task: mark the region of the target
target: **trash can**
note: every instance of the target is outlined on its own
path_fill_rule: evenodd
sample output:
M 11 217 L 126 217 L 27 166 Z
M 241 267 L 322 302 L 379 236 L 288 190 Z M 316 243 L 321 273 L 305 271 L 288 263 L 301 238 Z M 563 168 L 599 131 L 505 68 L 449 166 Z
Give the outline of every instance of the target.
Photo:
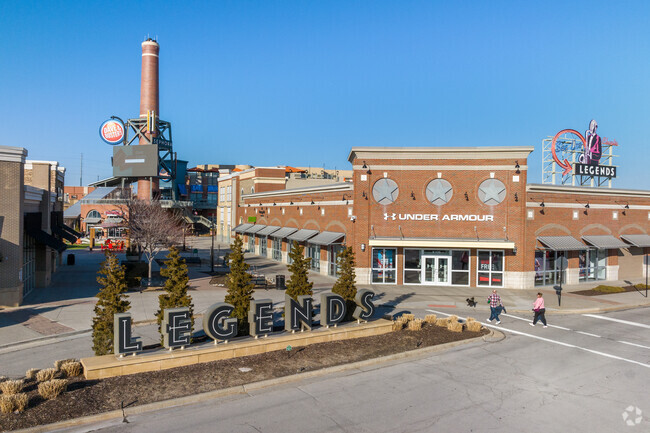
M 283 290 L 286 288 L 285 285 L 285 275 L 276 275 L 275 281 L 276 283 L 276 289 L 279 290 Z
M 74 265 L 75 263 L 75 255 L 73 254 L 68 254 L 67 257 L 67 265 L 70 266 Z

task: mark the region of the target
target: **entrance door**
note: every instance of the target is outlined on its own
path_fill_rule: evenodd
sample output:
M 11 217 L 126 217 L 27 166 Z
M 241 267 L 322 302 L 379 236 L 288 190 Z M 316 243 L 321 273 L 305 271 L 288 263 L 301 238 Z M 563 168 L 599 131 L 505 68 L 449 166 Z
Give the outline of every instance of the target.
M 423 274 L 424 274 L 422 280 L 424 284 L 438 284 L 442 285 L 449 284 L 449 269 L 450 257 L 432 256 L 423 256 L 422 258 L 424 263 Z

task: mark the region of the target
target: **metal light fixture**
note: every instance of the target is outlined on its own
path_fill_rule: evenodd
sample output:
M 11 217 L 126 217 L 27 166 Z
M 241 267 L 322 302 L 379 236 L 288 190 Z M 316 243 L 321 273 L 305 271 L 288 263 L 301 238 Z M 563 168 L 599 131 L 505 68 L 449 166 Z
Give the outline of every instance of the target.
M 276 206 L 276 203 L 274 201 L 273 206 Z
M 314 205 L 315 203 L 312 199 L 311 201 L 311 205 Z
M 366 169 L 368 168 L 366 164 L 366 162 L 364 159 L 362 169 Z
M 364 252 L 365 252 L 366 248 L 366 244 L 364 243 L 362 243 L 361 246 L 361 251 Z
M 540 204 L 540 207 L 543 207 L 541 208 L 545 207 L 545 204 L 543 199 Z
M 467 192 L 465 192 L 464 195 L 466 201 L 469 201 L 469 197 Z
M 413 200 L 417 200 L 416 199 L 415 195 L 413 191 L 411 191 L 411 197 Z
M 293 201 L 290 201 L 290 205 L 294 205 Z
M 585 209 L 589 209 L 590 207 L 589 202 L 587 202 L 586 206 L 585 204 Z
M 519 166 L 518 161 L 515 161 L 515 169 L 516 169 L 515 173 L 518 174 L 520 173 L 520 164 Z
M 518 194 L 515 192 L 514 198 L 515 202 L 518 202 L 519 198 L 518 200 Z
M 362 192 L 362 197 L 366 199 L 367 201 L 368 199 L 368 197 L 365 191 Z

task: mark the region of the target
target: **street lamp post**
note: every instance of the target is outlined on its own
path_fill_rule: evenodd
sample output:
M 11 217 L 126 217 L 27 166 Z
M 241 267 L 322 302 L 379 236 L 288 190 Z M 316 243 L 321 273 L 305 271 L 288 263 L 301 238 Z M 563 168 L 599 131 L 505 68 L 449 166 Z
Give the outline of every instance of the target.
M 211 233 L 211 273 L 215 272 L 214 271 L 214 224 L 212 224 Z

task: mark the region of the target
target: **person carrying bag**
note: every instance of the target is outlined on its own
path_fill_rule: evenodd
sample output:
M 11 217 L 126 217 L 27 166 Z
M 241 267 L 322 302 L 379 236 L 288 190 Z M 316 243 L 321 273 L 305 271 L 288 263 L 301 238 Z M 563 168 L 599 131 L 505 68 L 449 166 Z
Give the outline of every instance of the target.
M 537 298 L 533 304 L 534 318 L 532 323 L 528 323 L 532 326 L 535 326 L 538 320 L 541 320 L 544 328 L 548 328 L 545 316 L 545 306 L 541 291 L 537 293 Z

